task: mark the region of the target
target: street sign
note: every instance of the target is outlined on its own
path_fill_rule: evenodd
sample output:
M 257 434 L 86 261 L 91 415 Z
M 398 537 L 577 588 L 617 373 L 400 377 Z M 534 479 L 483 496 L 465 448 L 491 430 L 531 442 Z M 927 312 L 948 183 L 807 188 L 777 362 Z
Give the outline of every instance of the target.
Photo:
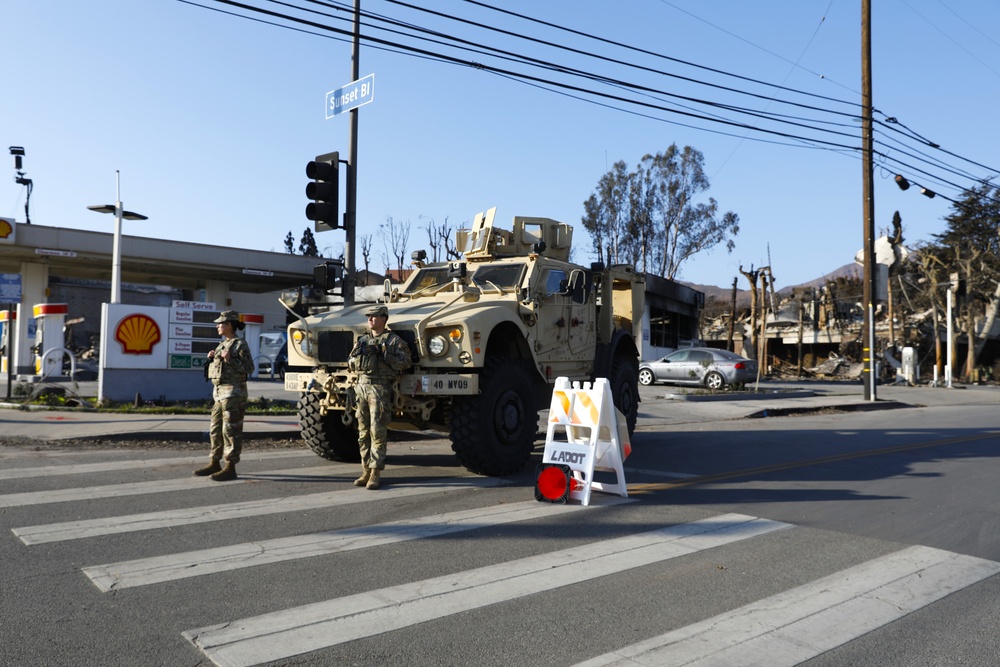
M 345 85 L 338 89 L 326 93 L 326 119 L 358 107 L 373 101 L 374 91 L 374 73 Z

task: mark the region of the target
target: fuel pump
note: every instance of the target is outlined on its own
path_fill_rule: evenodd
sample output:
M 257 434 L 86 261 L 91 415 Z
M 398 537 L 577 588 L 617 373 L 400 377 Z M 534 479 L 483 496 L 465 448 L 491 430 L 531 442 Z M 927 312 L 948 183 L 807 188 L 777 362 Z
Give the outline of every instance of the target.
M 16 311 L 10 310 L 2 310 L 0 313 L 0 374 L 7 375 L 9 372 L 8 360 L 13 360 L 13 353 L 16 334 Z
M 34 305 L 33 314 L 36 320 L 36 328 L 35 345 L 32 349 L 34 366 L 36 375 L 45 377 L 62 375 L 63 354 L 66 352 L 64 346 L 64 327 L 66 315 L 68 311 L 68 304 L 46 303 Z M 45 354 L 50 350 L 60 350 L 60 353 Z
M 258 377 L 260 350 L 260 331 L 262 327 L 264 319 L 263 314 L 243 313 L 240 320 L 245 324 L 244 338 L 247 343 L 251 353 L 251 357 L 254 361 L 254 369 L 249 377 L 255 378 Z

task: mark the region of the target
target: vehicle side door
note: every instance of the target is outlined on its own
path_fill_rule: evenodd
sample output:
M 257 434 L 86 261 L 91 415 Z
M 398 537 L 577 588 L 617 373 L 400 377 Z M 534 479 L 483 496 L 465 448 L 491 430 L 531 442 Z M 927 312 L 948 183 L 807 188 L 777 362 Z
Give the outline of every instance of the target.
M 669 382 L 685 382 L 685 367 L 690 350 L 681 350 L 665 356 L 658 366 L 660 370 L 660 375 L 659 379 Z
M 689 381 L 702 383 L 705 377 L 711 368 L 714 362 L 714 357 L 710 352 L 703 350 L 692 350 L 689 356 L 688 368 L 689 372 L 688 375 Z

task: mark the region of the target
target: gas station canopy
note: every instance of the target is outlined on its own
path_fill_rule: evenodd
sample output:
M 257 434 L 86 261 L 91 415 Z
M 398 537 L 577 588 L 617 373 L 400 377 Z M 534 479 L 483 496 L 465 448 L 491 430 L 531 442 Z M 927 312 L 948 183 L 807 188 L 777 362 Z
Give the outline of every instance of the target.
M 122 235 L 121 255 L 122 279 L 127 282 L 170 286 L 182 289 L 202 289 L 209 281 L 226 282 L 232 291 L 264 293 L 311 283 L 313 267 L 323 258 Z M 23 263 L 47 264 L 50 275 L 111 281 L 112 272 L 113 234 L 37 225 L 18 224 L 14 243 L 0 244 L 0 273 L 20 273 Z

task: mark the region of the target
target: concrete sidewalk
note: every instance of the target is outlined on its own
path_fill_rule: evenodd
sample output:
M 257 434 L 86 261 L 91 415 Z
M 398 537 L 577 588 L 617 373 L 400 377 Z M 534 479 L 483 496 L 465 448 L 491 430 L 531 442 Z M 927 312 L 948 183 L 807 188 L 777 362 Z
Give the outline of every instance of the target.
M 1000 386 L 958 386 L 950 389 L 925 386 L 878 386 L 876 392 L 877 402 L 865 401 L 862 386 L 855 382 L 764 382 L 757 393 L 724 393 L 716 395 L 700 395 L 664 385 L 641 387 L 637 430 L 660 430 L 676 425 L 775 416 L 827 409 L 849 411 L 978 404 L 1000 405 Z M 70 410 L 20 409 L 19 403 L 0 403 L 0 435 L 52 440 L 125 436 L 140 438 L 208 440 L 209 415 L 169 415 L 106 413 L 83 409 Z M 244 423 L 247 437 L 299 438 L 297 416 L 249 415 Z M 250 381 L 248 388 L 252 399 L 264 397 L 270 400 L 295 401 L 297 396 L 285 390 L 279 381 Z M 74 390 L 79 397 L 96 397 L 96 383 L 80 383 Z
M 26 437 L 44 440 L 61 440 L 81 438 L 124 437 L 208 441 L 209 415 L 189 414 L 177 415 L 155 414 L 135 414 L 100 412 L 88 409 L 51 409 L 35 406 L 26 409 L 20 401 L 0 402 L 0 437 Z M 249 438 L 298 438 L 300 434 L 297 417 L 293 415 L 250 415 L 245 418 L 244 433 Z M 293 392 L 286 392 L 281 381 L 253 380 L 247 383 L 250 398 L 292 402 L 292 410 L 298 397 Z M 97 396 L 97 382 L 61 382 L 52 384 L 64 389 L 67 397 L 92 398 Z

